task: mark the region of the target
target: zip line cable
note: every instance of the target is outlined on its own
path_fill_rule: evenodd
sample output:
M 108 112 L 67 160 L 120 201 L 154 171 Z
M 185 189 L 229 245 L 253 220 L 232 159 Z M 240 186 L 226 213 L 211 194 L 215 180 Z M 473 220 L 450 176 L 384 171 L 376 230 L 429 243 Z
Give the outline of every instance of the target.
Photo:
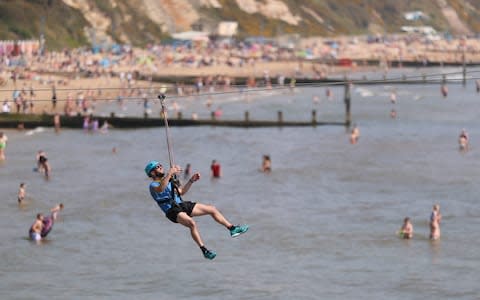
M 316 87 L 343 86 L 346 82 L 354 84 L 398 84 L 407 83 L 413 80 L 418 81 L 419 84 L 437 84 L 443 82 L 443 76 L 454 75 L 463 75 L 463 72 L 452 72 L 448 73 L 438 73 L 409 76 L 404 76 L 385 79 L 372 79 L 374 80 L 362 79 L 359 80 L 346 78 L 343 80 L 338 79 L 338 82 L 297 83 L 294 87 Z M 165 84 L 157 86 L 139 87 L 125 87 L 113 88 L 109 87 L 105 88 L 89 88 L 85 89 L 75 88 L 56 89 L 56 92 L 63 91 L 82 91 L 87 90 L 91 91 L 106 90 L 123 90 L 138 91 L 146 89 L 150 90 L 146 97 L 142 96 L 122 96 L 121 100 L 117 97 L 113 98 L 96 98 L 95 101 L 138 101 L 152 98 L 151 95 L 160 90 L 165 88 Z M 293 88 L 286 84 L 281 86 L 253 88 L 249 88 L 245 85 L 231 85 L 232 91 L 212 92 L 188 95 L 173 95 L 169 98 L 177 99 L 188 98 L 194 96 L 206 97 L 233 94 L 250 94 L 258 92 L 284 90 Z M 455 83 L 462 82 L 464 78 L 457 78 L 453 79 L 446 79 L 446 83 Z M 51 102 L 53 99 L 34 99 L 34 103 L 43 102 Z M 0 88 L 0 93 L 18 91 L 14 89 L 9 89 L 1 90 Z M 51 88 L 43 88 L 41 89 L 35 89 L 35 91 L 51 91 Z M 479 80 L 480 76 L 467 78 L 470 80 Z M 56 102 L 66 102 L 68 99 L 57 99 Z M 427 77 L 440 76 L 440 78 L 433 80 Z M 480 71 L 469 71 L 468 74 L 475 73 L 479 73 Z M 71 101 L 77 101 L 77 99 L 71 99 Z
M 464 71 L 454 71 L 456 72 L 438 73 L 433 73 L 417 75 L 396 77 L 391 78 L 387 79 L 375 79 L 371 80 L 365 79 L 356 80 L 345 78 L 350 81 L 355 81 L 355 83 L 367 83 L 376 82 L 403 81 L 412 80 L 418 78 L 424 78 L 440 76 L 457 75 L 462 75 Z M 159 84 L 155 85 L 132 87 L 108 87 L 86 88 L 55 88 L 56 92 L 71 91 L 95 91 L 102 90 L 100 91 L 117 90 L 135 90 L 158 89 L 165 88 L 166 84 Z M 340 85 L 344 84 L 344 80 L 337 78 L 338 79 L 333 78 L 330 80 L 337 80 L 341 82 L 307 83 L 301 84 L 300 82 L 297 86 L 309 84 L 308 85 L 322 84 L 321 85 Z M 48 88 L 38 88 L 34 91 L 50 91 L 53 89 L 50 87 Z M 19 89 L 0 89 L 0 92 L 13 92 Z M 480 73 L 480 70 L 471 70 L 466 72 L 465 74 Z M 231 85 L 231 87 L 237 87 L 239 88 L 246 87 L 246 85 Z

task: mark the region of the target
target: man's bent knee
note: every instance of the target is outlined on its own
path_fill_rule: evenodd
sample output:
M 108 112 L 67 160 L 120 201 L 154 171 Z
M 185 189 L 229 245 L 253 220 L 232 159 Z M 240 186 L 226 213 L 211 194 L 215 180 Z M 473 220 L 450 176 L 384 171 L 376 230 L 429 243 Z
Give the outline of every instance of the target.
M 196 226 L 196 222 L 190 217 L 185 213 L 179 213 L 177 216 L 177 222 L 187 227 L 192 228 Z

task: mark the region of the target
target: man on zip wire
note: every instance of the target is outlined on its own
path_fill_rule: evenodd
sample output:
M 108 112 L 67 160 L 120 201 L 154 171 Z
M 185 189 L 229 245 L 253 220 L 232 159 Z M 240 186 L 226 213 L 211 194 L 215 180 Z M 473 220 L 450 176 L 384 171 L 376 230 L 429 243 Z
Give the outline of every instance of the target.
M 181 224 L 189 228 L 193 239 L 200 248 L 205 258 L 212 260 L 216 257 L 216 253 L 212 250 L 208 250 L 202 240 L 196 222 L 191 218 L 197 216 L 210 215 L 215 221 L 224 226 L 230 231 L 231 237 L 236 237 L 248 230 L 248 225 L 237 226 L 230 223 L 220 212 L 215 206 L 181 200 L 181 196 L 188 192 L 193 183 L 200 179 L 200 173 L 194 173 L 185 185 L 180 185 L 174 177 L 181 172 L 181 168 L 176 165 L 172 165 L 166 174 L 162 165 L 157 161 L 152 160 L 146 165 L 145 170 L 147 176 L 151 177 L 152 181 L 149 186 L 150 193 L 154 199 L 170 221 Z

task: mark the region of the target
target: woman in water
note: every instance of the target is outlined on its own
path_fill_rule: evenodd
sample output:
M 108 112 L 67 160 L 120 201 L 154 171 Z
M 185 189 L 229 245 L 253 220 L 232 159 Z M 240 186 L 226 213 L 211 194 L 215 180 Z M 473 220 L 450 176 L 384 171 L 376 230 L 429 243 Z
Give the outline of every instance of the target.
M 468 144 L 469 140 L 468 138 L 468 134 L 465 129 L 462 129 L 461 134 L 460 132 L 458 143 L 459 141 L 459 147 L 460 151 L 468 151 Z
M 430 216 L 430 239 L 432 240 L 436 240 L 440 238 L 441 234 L 440 228 L 440 224 L 442 217 L 440 213 L 440 208 L 438 204 L 433 205 L 433 210 Z
M 2 161 L 6 159 L 5 155 L 5 151 L 7 143 L 8 138 L 7 137 L 3 132 L 0 132 L 0 161 Z

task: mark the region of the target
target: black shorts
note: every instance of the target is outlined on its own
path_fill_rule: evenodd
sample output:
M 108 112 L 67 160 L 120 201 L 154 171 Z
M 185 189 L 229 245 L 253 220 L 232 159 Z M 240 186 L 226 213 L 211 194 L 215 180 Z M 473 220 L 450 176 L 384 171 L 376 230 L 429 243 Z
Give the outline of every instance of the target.
M 179 205 L 174 206 L 167 211 L 166 216 L 168 219 L 175 223 L 179 223 L 177 221 L 177 216 L 180 212 L 184 212 L 191 217 L 192 216 L 191 214 L 196 204 L 195 202 L 185 201 L 182 202 L 178 204 Z

